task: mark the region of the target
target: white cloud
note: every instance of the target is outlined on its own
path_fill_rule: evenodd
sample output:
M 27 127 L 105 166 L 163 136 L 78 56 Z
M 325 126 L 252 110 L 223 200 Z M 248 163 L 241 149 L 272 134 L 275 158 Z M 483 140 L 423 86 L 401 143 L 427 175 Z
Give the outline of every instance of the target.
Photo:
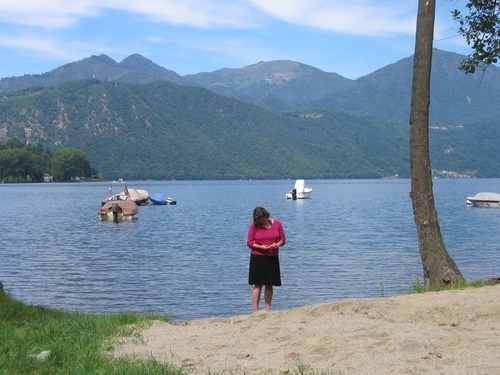
M 48 38 L 42 38 L 34 36 L 25 35 L 21 37 L 0 36 L 0 46 L 7 47 L 13 47 L 17 49 L 21 49 L 30 50 L 34 52 L 42 52 L 57 59 L 64 59 L 69 57 L 67 49 L 62 49 L 58 47 L 54 41 Z
M 0 2 L 0 20 L 7 23 L 48 28 L 66 27 L 78 21 L 79 17 L 92 17 L 98 15 L 100 11 L 107 9 L 129 12 L 144 16 L 155 22 L 164 22 L 174 25 L 181 25 L 205 28 L 212 27 L 222 27 L 239 28 L 256 26 L 260 17 L 254 6 L 246 0 L 185 0 L 181 1 L 175 0 L 65 0 L 17 0 Z
M 416 10 L 417 2 L 412 0 L 245 0 L 115 0 L 18 0 L 0 2 L 0 19 L 7 23 L 52 28 L 69 26 L 81 17 L 94 17 L 103 9 L 111 9 L 133 13 L 157 22 L 164 22 L 174 25 L 180 25 L 204 28 L 220 27 L 239 28 L 255 27 L 272 17 L 281 21 L 321 29 L 359 35 L 385 35 L 397 33 L 413 33 L 415 29 Z
M 107 7 L 126 11 L 146 16 L 156 22 L 165 22 L 175 25 L 181 25 L 205 28 L 218 27 L 243 28 L 257 26 L 261 17 L 253 5 L 245 0 L 185 0 L 181 1 L 171 0 L 109 0 L 101 2 Z
M 63 0 L 17 0 L 15 1 L 4 1 L 0 2 L 0 20 L 7 23 L 20 25 L 41 27 L 49 29 L 69 26 L 78 20 L 78 18 L 85 16 L 96 16 L 99 7 L 96 1 L 86 0 L 73 0 L 69 1 Z
M 127 53 L 116 48 L 111 48 L 94 43 L 63 42 L 57 39 L 49 37 L 30 34 L 23 34 L 25 35 L 15 37 L 0 35 L 0 46 L 20 50 L 29 51 L 30 54 L 42 56 L 46 59 L 57 61 L 63 60 L 72 61 L 81 59 L 93 54 L 106 53 Z
M 357 35 L 368 35 L 377 36 L 393 34 L 413 34 L 415 30 L 416 12 L 417 4 L 416 0 L 352 0 L 348 1 L 343 0 L 250 0 L 255 6 L 281 20 L 291 23 L 327 30 Z

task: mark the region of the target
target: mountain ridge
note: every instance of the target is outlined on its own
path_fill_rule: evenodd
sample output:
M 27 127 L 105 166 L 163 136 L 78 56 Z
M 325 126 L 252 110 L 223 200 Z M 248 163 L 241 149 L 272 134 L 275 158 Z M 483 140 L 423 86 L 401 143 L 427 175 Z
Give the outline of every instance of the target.
M 167 69 L 156 64 L 150 60 L 138 54 L 132 54 L 120 62 L 117 62 L 105 54 L 93 55 L 84 59 L 66 64 L 47 72 L 40 74 L 30 74 L 19 77 L 8 77 L 0 79 L 0 93 L 6 93 L 21 90 L 35 86 L 51 86 L 74 80 L 80 80 L 92 78 L 97 78 L 103 80 L 115 80 L 119 82 L 130 83 L 148 83 L 158 81 L 167 81 L 182 85 L 197 85 L 194 83 L 186 80 L 173 71 Z
M 263 61 L 240 68 L 224 68 L 214 71 L 181 76 L 174 72 L 160 66 L 138 54 L 133 54 L 118 63 L 106 55 L 93 56 L 61 66 L 48 73 L 0 79 L 0 93 L 6 93 L 34 86 L 47 86 L 59 84 L 66 81 L 93 78 L 138 84 L 166 81 L 185 86 L 197 86 L 206 88 L 219 95 L 228 96 L 263 107 L 274 112 L 299 110 L 321 107 L 408 124 L 411 95 L 411 83 L 413 56 L 406 57 L 355 80 L 350 80 L 336 73 L 328 73 L 303 63 L 286 60 Z M 450 52 L 434 49 L 431 89 L 430 126 L 455 126 L 480 119 L 494 119 L 500 117 L 500 68 L 491 65 L 483 75 L 467 75 L 457 69 L 465 56 Z

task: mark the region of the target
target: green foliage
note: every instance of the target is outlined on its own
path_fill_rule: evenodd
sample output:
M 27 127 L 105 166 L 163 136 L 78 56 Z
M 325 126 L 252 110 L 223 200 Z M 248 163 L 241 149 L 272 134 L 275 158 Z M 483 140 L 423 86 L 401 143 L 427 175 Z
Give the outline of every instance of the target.
M 19 180 L 26 180 L 39 181 L 43 180 L 43 166 L 45 163 L 45 159 L 42 155 L 38 155 L 25 148 L 8 148 L 0 151 L 0 179 L 4 180 L 9 177 L 13 177 Z
M 8 148 L 16 148 L 20 149 L 25 147 L 24 146 L 22 142 L 18 139 L 15 137 L 8 139 L 5 145 L 7 149 Z
M 473 52 L 460 64 L 460 69 L 468 73 L 475 73 L 476 68 L 479 67 L 484 70 L 490 65 L 498 63 L 498 57 L 500 54 L 500 5 L 497 1 L 485 0 L 470 0 L 466 6 L 470 13 L 464 16 L 458 9 L 452 12 L 454 18 L 460 25 L 458 31 L 466 40 L 467 44 L 472 46 Z
M 385 283 L 382 281 L 379 282 L 380 290 L 380 295 L 383 299 L 385 296 Z
M 83 152 L 75 148 L 61 149 L 57 150 L 54 154 L 48 149 L 44 151 L 42 144 L 38 142 L 37 146 L 28 145 L 24 147 L 22 142 L 15 138 L 10 138 L 0 150 L 0 180 L 10 182 L 19 181 L 42 182 L 46 172 L 50 174 L 53 169 L 56 175 L 55 179 L 59 181 L 68 181 L 75 177 L 91 177 L 98 173 L 90 165 Z
M 411 291 L 414 293 L 423 293 L 426 291 L 423 283 L 418 276 L 414 275 L 411 284 Z
M 56 181 L 69 181 L 78 176 L 84 176 L 86 158 L 84 153 L 80 150 L 73 148 L 66 148 L 62 149 L 59 149 L 55 151 L 52 157 L 52 172 L 53 176 Z

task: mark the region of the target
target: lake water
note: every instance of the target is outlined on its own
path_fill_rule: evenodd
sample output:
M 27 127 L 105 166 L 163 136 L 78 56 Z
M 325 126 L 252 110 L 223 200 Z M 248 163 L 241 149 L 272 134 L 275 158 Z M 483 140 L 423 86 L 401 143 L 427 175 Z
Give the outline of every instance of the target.
M 285 192 L 293 188 L 294 180 L 274 181 L 134 181 L 126 183 L 128 187 L 171 196 L 179 203 L 174 206 L 141 206 L 134 222 L 98 222 L 97 213 L 101 200 L 108 196 L 109 183 L 0 184 L 3 207 L 0 213 L 0 278 L 6 291 L 22 302 L 91 313 L 154 312 L 169 314 L 173 321 L 241 315 L 252 312 L 251 287 L 247 284 L 249 251 L 245 243 L 254 206 L 263 205 L 283 223 L 288 241 L 280 252 L 283 286 L 275 289 L 272 309 L 281 310 L 350 298 L 389 296 L 409 290 L 416 277 L 422 280 L 422 268 L 411 204 L 409 180 L 306 180 L 313 190 L 310 200 L 285 200 Z M 500 276 L 500 209 L 469 208 L 465 204 L 466 197 L 481 191 L 500 192 L 500 179 L 435 179 L 433 185 L 442 233 L 448 250 L 467 280 Z M 121 185 L 113 183 L 113 193 L 121 192 Z

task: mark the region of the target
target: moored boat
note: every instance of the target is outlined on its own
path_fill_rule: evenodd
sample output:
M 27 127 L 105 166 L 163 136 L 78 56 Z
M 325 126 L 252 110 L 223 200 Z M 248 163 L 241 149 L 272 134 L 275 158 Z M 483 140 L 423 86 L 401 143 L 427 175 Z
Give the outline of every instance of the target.
M 305 185 L 305 180 L 301 179 L 297 180 L 296 180 L 294 188 L 290 191 L 286 193 L 286 198 L 295 200 L 298 199 L 306 199 L 310 197 L 312 190 L 312 188 Z
M 156 193 L 149 196 L 149 199 L 153 204 L 158 205 L 174 205 L 178 202 L 174 201 L 171 197 L 168 197 L 163 194 L 159 193 Z
M 470 207 L 496 208 L 500 208 L 500 194 L 492 192 L 481 192 L 472 197 L 467 197 L 466 201 L 466 205 Z
M 149 192 L 146 190 L 128 189 L 126 185 L 123 186 L 123 191 L 110 197 L 103 199 L 102 203 L 103 205 L 107 202 L 111 200 L 126 200 L 128 197 L 134 201 L 138 205 L 147 204 L 149 200 Z
M 126 200 L 111 200 L 105 203 L 98 211 L 98 216 L 100 221 L 112 221 L 116 222 L 133 220 L 138 211 L 138 207 L 133 200 L 128 199 Z

